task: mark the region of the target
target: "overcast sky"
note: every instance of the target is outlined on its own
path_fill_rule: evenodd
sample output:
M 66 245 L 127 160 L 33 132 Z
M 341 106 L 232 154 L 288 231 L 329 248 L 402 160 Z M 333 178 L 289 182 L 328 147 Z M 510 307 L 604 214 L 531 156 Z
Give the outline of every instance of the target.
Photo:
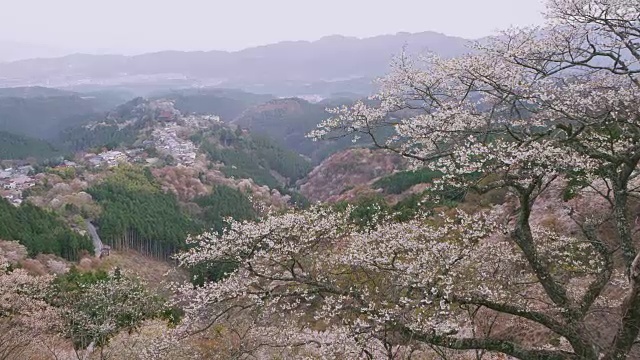
M 171 49 L 178 50 L 234 50 L 286 40 L 313 40 L 332 34 L 366 37 L 403 31 L 411 32 L 432 31 L 469 38 L 481 37 L 511 25 L 527 25 L 541 23 L 541 0 L 318 0 L 314 1 L 304 0 L 0 0 L 0 40 L 51 46 L 71 52 L 104 52 L 129 54 Z

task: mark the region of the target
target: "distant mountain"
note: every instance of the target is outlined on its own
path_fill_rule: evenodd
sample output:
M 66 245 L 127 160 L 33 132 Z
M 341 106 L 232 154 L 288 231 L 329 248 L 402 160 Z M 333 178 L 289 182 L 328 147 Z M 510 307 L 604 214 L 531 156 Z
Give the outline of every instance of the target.
M 80 93 L 44 87 L 15 87 L 11 88 L 0 88 L 0 130 L 22 135 L 49 140 L 55 138 L 60 131 L 72 126 L 87 123 L 95 116 L 129 99 L 126 94 L 105 91 L 89 93 Z
M 0 131 L 6 131 L 27 136 L 45 139 L 53 137 L 64 128 L 83 122 L 86 115 L 96 112 L 92 101 L 83 99 L 77 95 L 72 96 L 39 97 L 33 98 L 24 98 L 8 97 L 0 98 Z
M 18 60 L 34 58 L 46 58 L 62 56 L 69 52 L 49 46 L 38 45 L 18 42 L 10 41 L 0 41 L 0 62 L 16 61 Z
M 29 98 L 45 97 L 68 96 L 79 96 L 80 94 L 70 91 L 44 87 L 38 86 L 34 86 L 32 87 L 22 87 L 0 88 L 0 97 L 6 97 Z
M 284 42 L 232 52 L 217 51 L 201 52 L 168 51 L 132 56 L 108 55 L 71 55 L 59 58 L 23 60 L 0 65 L 0 86 L 10 86 L 50 84 L 57 87 L 84 84 L 116 85 L 167 82 L 184 87 L 197 86 L 214 86 L 243 89 L 256 92 L 295 96 L 300 92 L 329 91 L 368 91 L 370 79 L 386 73 L 392 55 L 400 53 L 405 46 L 410 53 L 431 51 L 446 57 L 457 56 L 467 52 L 468 40 L 432 32 L 417 33 L 401 33 L 361 39 L 353 37 L 331 36 L 312 42 L 302 41 Z M 353 89 L 346 89 L 347 85 Z

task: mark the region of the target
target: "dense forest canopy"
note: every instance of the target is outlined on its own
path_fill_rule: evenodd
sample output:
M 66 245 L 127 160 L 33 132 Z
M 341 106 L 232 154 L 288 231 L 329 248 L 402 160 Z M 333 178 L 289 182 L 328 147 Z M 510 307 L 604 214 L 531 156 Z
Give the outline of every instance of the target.
M 244 133 L 240 128 L 233 130 L 229 127 L 222 125 L 216 125 L 205 131 L 200 132 L 191 137 L 191 140 L 201 145 L 201 150 L 208 155 L 209 160 L 223 163 L 225 166 L 222 170 L 226 175 L 231 177 L 253 179 L 257 184 L 266 185 L 272 188 L 277 188 L 283 185 L 292 185 L 298 180 L 304 178 L 312 169 L 311 163 L 303 157 L 292 151 L 285 149 L 269 137 Z M 287 179 L 287 184 L 281 184 L 271 172 L 272 170 Z
M 239 221 L 254 219 L 256 214 L 252 204 L 246 195 L 239 191 L 222 185 L 215 185 L 211 193 L 192 199 L 199 208 L 196 212 L 188 212 L 178 201 L 174 194 L 163 190 L 148 168 L 135 167 L 130 165 L 120 165 L 102 182 L 93 186 L 87 190 L 102 207 L 103 211 L 97 221 L 98 231 L 103 241 L 120 249 L 133 249 L 163 259 L 188 246 L 185 241 L 190 234 L 196 234 L 205 231 L 222 231 L 229 217 Z
M 54 254 L 69 260 L 79 260 L 81 253 L 93 254 L 94 250 L 93 244 L 87 236 L 82 236 L 68 227 L 56 214 L 40 208 L 27 202 L 16 208 L 4 199 L 0 199 L 0 239 L 9 240 L 16 240 L 26 247 L 31 257 L 43 253 Z
M 52 139 L 64 128 L 88 122 L 88 118 L 97 111 L 92 101 L 73 94 L 73 96 L 36 97 L 30 98 L 6 97 L 0 97 L 0 131 L 4 131 L 44 139 Z
M 202 214 L 198 217 L 201 223 L 201 227 L 207 231 L 222 232 L 229 217 L 239 221 L 248 220 L 255 220 L 257 215 L 250 200 L 241 191 L 222 185 L 216 185 L 210 194 L 197 197 L 193 201 L 201 208 Z
M 56 144 L 62 148 L 72 151 L 81 151 L 108 144 L 113 144 L 117 146 L 129 145 L 135 142 L 139 134 L 139 128 L 132 126 L 121 128 L 116 124 L 107 124 L 89 128 L 82 126 L 73 127 L 63 130 L 55 141 Z
M 160 186 L 151 173 L 148 168 L 138 168 L 131 166 L 119 166 L 101 183 L 93 186 L 87 190 L 103 208 L 102 213 L 97 221 L 100 236 L 105 242 L 118 248 L 132 248 L 151 255 L 166 258 L 178 249 L 184 248 L 187 235 L 196 228 L 194 223 L 182 212 L 174 194 L 163 192 Z
M 270 95 L 263 95 L 248 93 L 240 90 L 220 89 L 188 89 L 180 91 L 175 91 L 171 93 L 159 95 L 164 98 L 174 99 L 175 108 L 184 113 L 210 114 L 214 114 L 220 117 L 220 119 L 228 123 L 243 113 L 242 112 L 255 105 L 271 100 L 273 97 Z
M 4 131 L 0 131 L 0 159 L 25 159 L 31 157 L 38 159 L 45 159 L 60 156 L 62 152 L 46 141 L 38 139 L 10 133 Z

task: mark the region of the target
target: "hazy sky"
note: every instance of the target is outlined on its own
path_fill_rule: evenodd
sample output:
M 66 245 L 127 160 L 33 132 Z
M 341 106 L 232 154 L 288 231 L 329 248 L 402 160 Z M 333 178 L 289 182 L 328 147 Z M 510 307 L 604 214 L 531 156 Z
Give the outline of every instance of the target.
M 286 40 L 315 40 L 323 36 L 334 34 L 365 37 L 402 31 L 417 32 L 430 30 L 470 38 L 485 36 L 497 29 L 515 25 L 527 25 L 541 22 L 541 0 L 318 0 L 314 1 L 302 0 L 0 0 L 0 41 L 11 41 L 50 46 L 76 52 L 101 52 L 136 53 L 169 49 L 182 50 L 233 50 Z

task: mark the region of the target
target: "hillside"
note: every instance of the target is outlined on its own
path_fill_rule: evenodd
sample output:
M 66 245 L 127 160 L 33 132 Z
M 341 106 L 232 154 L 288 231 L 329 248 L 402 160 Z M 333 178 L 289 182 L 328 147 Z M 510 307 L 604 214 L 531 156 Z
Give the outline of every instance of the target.
M 0 131 L 0 160 L 5 159 L 25 159 L 31 157 L 38 159 L 42 159 L 54 157 L 60 155 L 61 152 L 46 141 L 34 138 L 18 135 L 3 131 Z
M 220 117 L 224 121 L 230 121 L 234 119 L 244 111 L 251 107 L 273 99 L 271 95 L 262 95 L 250 93 L 239 90 L 208 88 L 210 89 L 188 89 L 159 94 L 158 97 L 172 99 L 177 110 L 184 113 L 210 114 L 214 114 Z
M 333 152 L 353 145 L 349 139 L 344 139 L 336 141 L 315 142 L 305 136 L 309 132 L 315 128 L 317 124 L 330 116 L 325 110 L 326 106 L 321 103 L 315 104 L 299 98 L 288 98 L 284 99 L 276 99 L 253 107 L 245 111 L 230 123 L 248 129 L 254 133 L 264 134 L 274 139 L 287 148 L 309 157 L 313 162 L 317 163 Z
M 121 103 L 127 98 L 125 94 L 107 91 L 94 92 L 85 94 L 50 88 L 37 87 L 0 88 L 0 131 L 4 131 L 36 138 L 51 140 L 55 138 L 59 132 L 66 128 L 89 122 L 95 116 Z
M 183 115 L 174 105 L 178 100 L 166 99 L 147 100 L 140 97 L 115 108 L 97 121 L 65 130 L 57 141 L 63 148 L 75 151 L 84 151 L 94 148 L 106 147 L 111 149 L 116 148 L 141 147 L 146 149 L 153 148 L 155 152 L 160 149 L 163 156 L 171 155 L 171 158 L 192 165 L 199 155 L 205 155 L 209 161 L 223 164 L 221 169 L 227 176 L 243 179 L 252 179 L 258 184 L 275 188 L 292 184 L 304 177 L 311 169 L 310 163 L 295 152 L 287 149 L 267 135 L 261 135 L 259 131 L 244 131 L 236 126 L 225 124 L 217 116 L 197 114 Z
M 49 139 L 57 133 L 61 129 L 84 121 L 83 115 L 94 113 L 95 109 L 91 101 L 83 99 L 77 95 L 67 96 L 25 98 L 7 97 L 0 98 L 0 130 L 40 138 Z
M 0 98 L 3 97 L 29 98 L 42 97 L 71 96 L 78 95 L 80 94 L 74 92 L 63 90 L 57 89 L 38 86 L 34 86 L 32 87 L 20 87 L 4 88 L 0 88 Z
M 353 200 L 359 197 L 376 193 L 377 187 L 372 185 L 372 181 L 406 167 L 406 162 L 402 157 L 381 151 L 364 148 L 357 148 L 342 151 L 335 154 L 326 159 L 309 173 L 308 177 L 301 181 L 300 190 L 303 195 L 313 201 L 317 201 L 333 203 L 345 200 Z

